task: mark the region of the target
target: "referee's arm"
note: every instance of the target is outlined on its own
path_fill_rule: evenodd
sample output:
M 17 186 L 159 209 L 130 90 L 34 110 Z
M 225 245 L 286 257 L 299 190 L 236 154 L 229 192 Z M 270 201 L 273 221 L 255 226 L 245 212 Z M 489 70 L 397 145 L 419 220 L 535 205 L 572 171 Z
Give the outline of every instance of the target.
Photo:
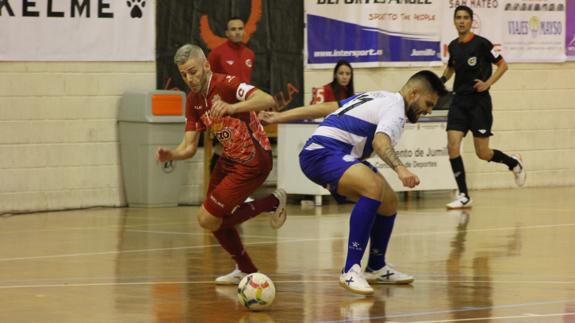
M 496 65 L 498 66 L 496 70 L 492 75 L 486 82 L 487 83 L 491 86 L 497 82 L 508 69 L 508 65 L 504 59 L 502 59 L 498 61 Z
M 444 71 L 443 74 L 440 79 L 441 79 L 443 83 L 445 83 L 452 77 L 455 72 L 454 68 L 451 66 L 447 66 Z
M 473 87 L 478 92 L 482 92 L 486 91 L 496 82 L 501 78 L 501 77 L 508 69 L 507 63 L 502 59 L 495 63 L 499 66 L 498 67 L 491 77 L 485 81 L 481 81 L 480 79 L 475 79 L 474 81 L 475 83 Z

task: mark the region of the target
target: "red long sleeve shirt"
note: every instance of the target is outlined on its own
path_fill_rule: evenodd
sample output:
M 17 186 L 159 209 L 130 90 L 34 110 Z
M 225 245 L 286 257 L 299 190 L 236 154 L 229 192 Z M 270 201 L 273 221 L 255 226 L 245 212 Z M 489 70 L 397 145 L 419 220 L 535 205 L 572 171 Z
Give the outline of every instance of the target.
M 237 44 L 228 40 L 228 41 L 217 47 L 209 53 L 208 60 L 211 66 L 211 70 L 216 73 L 231 75 L 239 77 L 242 82 L 251 83 L 251 78 L 255 56 L 254 52 L 243 44 Z

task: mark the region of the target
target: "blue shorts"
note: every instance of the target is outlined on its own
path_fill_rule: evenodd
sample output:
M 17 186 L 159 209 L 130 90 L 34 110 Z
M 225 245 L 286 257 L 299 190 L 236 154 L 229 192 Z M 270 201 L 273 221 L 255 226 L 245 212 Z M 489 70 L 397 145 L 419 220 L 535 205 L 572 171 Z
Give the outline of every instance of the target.
M 360 160 L 345 152 L 325 147 L 321 148 L 322 145 L 315 143 L 310 139 L 305 145 L 299 155 L 300 167 L 308 179 L 330 191 L 331 195 L 335 198 L 338 203 L 343 203 L 348 201 L 345 196 L 337 194 L 337 186 L 344 173 L 352 166 L 359 163 L 363 163 L 376 173 L 378 172 L 376 168 L 368 162 Z

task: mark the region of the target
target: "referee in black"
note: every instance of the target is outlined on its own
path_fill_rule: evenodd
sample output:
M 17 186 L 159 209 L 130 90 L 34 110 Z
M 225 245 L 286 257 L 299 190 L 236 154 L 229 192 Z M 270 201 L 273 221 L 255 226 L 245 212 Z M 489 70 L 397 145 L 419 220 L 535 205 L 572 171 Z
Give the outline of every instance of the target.
M 449 54 L 448 64 L 441 79 L 445 82 L 455 73 L 453 100 L 448 113 L 447 129 L 448 139 L 448 149 L 451 166 L 458 186 L 459 192 L 456 199 L 446 205 L 449 209 L 471 208 L 472 200 L 468 192 L 463 161 L 460 155 L 462 138 L 470 131 L 473 135 L 476 155 L 483 160 L 505 164 L 514 173 L 517 186 L 524 186 L 526 175 L 520 155 L 508 155 L 498 150 L 489 148 L 489 138 L 492 134 L 491 129 L 493 121 L 491 96 L 488 89 L 507 71 L 508 67 L 502 56 L 495 51 L 492 43 L 488 40 L 471 32 L 473 17 L 473 10 L 466 6 L 458 6 L 454 12 L 454 23 L 459 36 L 450 43 L 448 48 Z M 492 64 L 498 65 L 496 71 L 492 74 Z

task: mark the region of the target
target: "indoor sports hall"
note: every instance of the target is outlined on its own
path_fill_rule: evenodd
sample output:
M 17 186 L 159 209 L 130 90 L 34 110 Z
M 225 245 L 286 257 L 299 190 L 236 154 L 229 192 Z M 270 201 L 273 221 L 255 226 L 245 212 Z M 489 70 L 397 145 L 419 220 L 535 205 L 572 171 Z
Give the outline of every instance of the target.
M 0 0 L 0 323 L 45 322 L 167 322 L 575 322 L 575 35 L 575 0 L 444 1 L 440 0 L 196 0 L 190 1 L 116 0 Z M 398 104 L 381 103 L 381 110 L 401 106 L 403 120 L 422 107 L 423 97 L 431 99 L 434 111 L 402 124 L 398 142 L 384 151 L 375 143 L 379 135 L 392 139 L 392 133 L 381 127 L 365 138 L 352 128 L 340 129 L 334 118 L 350 120 L 375 97 L 398 97 Z M 353 148 L 342 160 L 359 162 L 339 175 L 337 185 L 318 186 L 318 166 L 309 171 L 300 156 L 307 150 L 319 149 L 313 139 L 327 134 Z M 273 164 L 265 180 L 221 216 L 213 210 L 241 192 L 251 175 L 246 169 L 263 150 Z M 245 307 L 245 280 L 253 276 L 254 268 L 275 285 L 275 299 L 264 298 L 254 286 L 252 300 L 267 307 L 259 311 Z M 469 118 L 468 129 L 453 128 L 454 109 L 467 99 L 465 109 L 477 106 L 489 95 L 490 104 L 480 108 L 488 118 L 488 128 Z M 366 167 L 365 161 L 374 167 L 351 187 L 365 193 L 339 204 L 349 170 Z M 450 94 L 439 97 L 429 94 L 433 84 L 410 78 L 423 69 L 434 73 Z M 289 121 L 280 118 L 301 107 L 301 112 L 330 107 L 332 114 Z M 362 203 L 383 180 L 380 199 L 398 201 L 392 208 L 378 200 L 370 214 Z M 368 280 L 373 258 L 382 260 L 388 271 L 375 280 Z M 358 293 L 348 277 L 366 279 L 373 291 Z M 385 234 L 373 229 L 378 219 L 393 217 L 395 222 Z M 349 277 L 348 261 L 359 252 L 361 271 Z M 237 176 L 224 196 L 215 193 L 228 176 Z M 388 238 L 382 256 L 373 246 L 382 235 Z M 465 133 L 460 147 L 452 145 L 454 131 Z M 229 141 L 247 143 L 239 155 Z M 222 238 L 223 227 L 241 239 Z M 401 274 L 412 278 L 407 281 L 392 280 Z M 380 126 L 361 119 L 362 127 Z M 452 161 L 457 158 L 465 164 L 463 170 Z M 482 144 L 489 140 L 488 159 Z M 359 234 L 367 240 L 356 245 Z M 248 139 L 240 136 L 249 127 Z

